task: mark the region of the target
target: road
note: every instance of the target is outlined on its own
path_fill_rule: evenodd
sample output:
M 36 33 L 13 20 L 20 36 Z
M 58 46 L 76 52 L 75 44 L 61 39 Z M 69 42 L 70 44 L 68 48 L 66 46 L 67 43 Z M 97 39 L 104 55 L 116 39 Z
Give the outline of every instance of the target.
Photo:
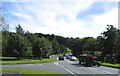
M 7 68 L 5 67 L 10 68 L 16 67 L 23 68 L 31 69 L 40 70 L 52 72 L 55 72 L 59 74 L 67 74 L 65 75 L 69 74 L 73 76 L 118 76 L 118 69 L 108 67 L 102 66 L 98 67 L 96 66 L 90 67 L 86 67 L 82 65 L 80 65 L 79 66 L 78 61 L 71 61 L 66 59 L 63 61 L 59 61 L 46 63 L 34 64 L 24 64 L 10 65 L 2 65 L 2 67 Z

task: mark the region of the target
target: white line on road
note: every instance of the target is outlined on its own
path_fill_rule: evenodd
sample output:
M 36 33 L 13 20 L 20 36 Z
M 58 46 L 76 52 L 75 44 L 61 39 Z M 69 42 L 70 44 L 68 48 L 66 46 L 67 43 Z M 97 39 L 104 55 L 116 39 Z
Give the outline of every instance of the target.
M 57 63 L 55 62 L 54 63 L 57 67 Z
M 56 64 L 64 69 L 73 75 L 76 76 L 75 74 L 66 68 L 62 66 L 57 62 L 56 63 Z

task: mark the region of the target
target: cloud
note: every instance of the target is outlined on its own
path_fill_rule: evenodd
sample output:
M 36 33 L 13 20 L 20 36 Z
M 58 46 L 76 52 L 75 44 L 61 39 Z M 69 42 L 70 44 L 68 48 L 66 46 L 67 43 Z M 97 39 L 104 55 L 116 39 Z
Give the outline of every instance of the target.
M 82 12 L 80 11 L 77 16 L 78 20 L 80 18 L 84 19 L 82 18 L 87 18 L 92 15 L 104 14 L 105 13 L 110 11 L 114 8 L 118 7 L 117 4 L 119 3 L 115 2 L 96 2 L 92 4 L 88 9 L 84 9 Z
M 104 32 L 102 31 L 105 31 L 107 27 L 107 25 L 112 25 L 117 28 L 118 28 L 118 8 L 115 8 L 110 11 L 102 14 L 92 15 L 90 16 L 90 20 L 83 20 L 82 22 L 84 23 L 84 27 L 82 27 L 86 29 L 83 31 L 84 32 L 86 36 L 90 36 L 97 37 L 98 36 L 102 33 Z
M 79 13 L 85 10 L 89 10 L 89 7 L 93 7 L 92 6 L 95 2 L 96 1 L 92 0 L 88 2 L 80 0 L 72 1 L 74 0 L 65 1 L 61 0 L 57 0 L 51 1 L 53 0 L 47 1 L 42 1 L 42 0 L 39 2 L 9 2 L 6 4 L 13 7 L 7 7 L 7 9 L 9 9 L 8 13 L 4 13 L 6 11 L 5 7 L 6 3 L 7 2 L 3 3 L 4 10 L 3 8 L 3 16 L 6 18 L 6 22 L 10 24 L 13 29 L 14 26 L 15 28 L 17 24 L 21 24 L 21 25 L 24 29 L 34 33 L 37 32 L 43 33 L 46 34 L 51 34 L 60 35 L 66 37 L 83 37 L 90 36 L 97 37 L 105 28 L 107 23 L 108 24 L 112 24 L 117 26 L 117 20 L 116 15 L 117 17 L 117 8 L 115 7 L 110 10 L 110 11 L 102 13 L 103 14 L 91 14 L 90 13 L 89 18 L 83 19 L 85 18 L 78 19 L 77 17 L 78 13 Z M 107 8 L 108 7 L 114 7 L 109 5 L 110 6 L 104 6 L 104 8 L 103 10 Z M 12 15 L 8 17 L 7 15 Z M 95 7 L 94 5 L 93 9 Z M 14 29 L 10 30 L 13 31 L 13 30 Z M 116 21 L 112 21 L 115 20 L 116 20 Z M 106 5 L 105 3 L 104 5 Z M 12 9 L 13 8 L 15 9 Z M 88 13 L 89 15 L 89 12 Z
M 94 24 L 98 24 L 100 27 L 99 28 L 100 30 L 104 30 L 106 26 L 105 25 L 105 24 L 108 25 L 106 24 L 110 25 L 114 25 L 114 27 L 118 28 L 118 8 L 115 8 L 109 12 L 106 13 L 102 15 L 97 16 L 93 16 L 94 20 L 92 20 L 96 23 Z
M 2 2 L 44 2 L 53 1 L 54 2 L 56 0 L 2 0 Z M 93 0 L 96 2 L 118 2 L 120 0 Z M 64 2 L 75 1 L 80 1 L 78 0 L 60 0 L 60 1 Z M 90 0 L 83 0 L 86 2 L 90 2 Z M 59 1 L 59 0 L 58 0 L 58 1 Z

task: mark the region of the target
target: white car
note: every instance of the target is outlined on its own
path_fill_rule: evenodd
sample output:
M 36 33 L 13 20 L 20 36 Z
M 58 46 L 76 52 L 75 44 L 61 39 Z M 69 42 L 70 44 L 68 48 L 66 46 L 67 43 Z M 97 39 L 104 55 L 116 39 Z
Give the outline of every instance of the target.
M 72 61 L 76 61 L 78 59 L 74 56 L 73 56 L 69 59 Z

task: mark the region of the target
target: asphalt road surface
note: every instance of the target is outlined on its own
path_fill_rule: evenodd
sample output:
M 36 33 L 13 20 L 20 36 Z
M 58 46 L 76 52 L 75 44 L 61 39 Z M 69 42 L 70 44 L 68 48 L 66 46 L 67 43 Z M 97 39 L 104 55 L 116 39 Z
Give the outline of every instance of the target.
M 82 65 L 80 65 L 79 66 L 78 61 L 71 61 L 66 59 L 63 61 L 59 61 L 46 63 L 34 64 L 24 64 L 10 65 L 2 65 L 2 67 L 7 68 L 5 67 L 10 68 L 16 67 L 20 68 L 24 68 L 31 69 L 40 70 L 52 72 L 55 72 L 59 74 L 64 74 L 74 76 L 118 76 L 118 71 L 119 69 L 112 68 L 103 66 L 98 67 L 96 66 L 90 67 L 86 67 Z

